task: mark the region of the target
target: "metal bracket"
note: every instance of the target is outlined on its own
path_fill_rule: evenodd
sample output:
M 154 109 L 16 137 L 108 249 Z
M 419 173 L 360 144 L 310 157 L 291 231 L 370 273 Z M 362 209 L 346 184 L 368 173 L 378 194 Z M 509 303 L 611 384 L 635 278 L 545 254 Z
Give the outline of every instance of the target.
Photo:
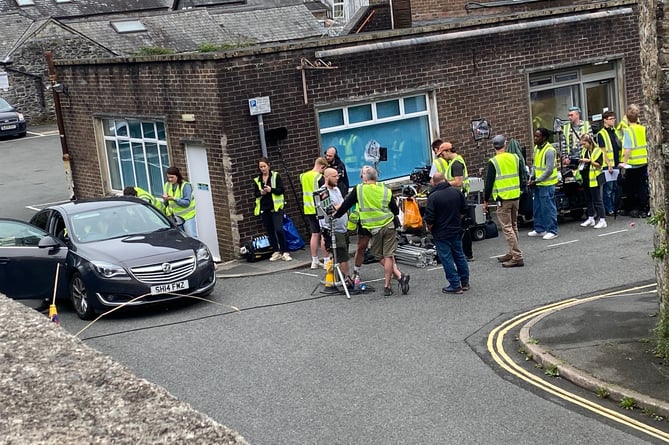
M 331 62 L 326 62 L 321 59 L 316 59 L 312 62 L 306 58 L 300 58 L 300 64 L 296 69 L 301 70 L 303 91 L 304 101 L 305 104 L 308 104 L 307 88 L 306 79 L 306 70 L 327 70 L 336 69 L 338 66 L 333 66 Z

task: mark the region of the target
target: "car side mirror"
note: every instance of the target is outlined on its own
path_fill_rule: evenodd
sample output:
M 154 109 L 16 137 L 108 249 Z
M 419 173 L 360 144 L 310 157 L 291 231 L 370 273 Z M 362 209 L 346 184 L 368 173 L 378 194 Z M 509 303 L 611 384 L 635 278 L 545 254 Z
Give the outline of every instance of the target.
M 57 239 L 51 236 L 44 236 L 38 243 L 38 248 L 53 249 L 59 248 L 63 245 Z
M 180 216 L 176 215 L 172 215 L 170 218 L 171 220 L 176 226 L 181 227 L 185 222 L 184 218 Z

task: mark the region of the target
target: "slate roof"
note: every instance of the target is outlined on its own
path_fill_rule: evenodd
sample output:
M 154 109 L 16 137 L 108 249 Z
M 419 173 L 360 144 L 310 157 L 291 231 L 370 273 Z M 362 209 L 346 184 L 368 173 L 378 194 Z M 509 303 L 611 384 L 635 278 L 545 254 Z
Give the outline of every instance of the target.
M 211 11 L 220 12 L 234 12 L 251 10 L 256 9 L 266 9 L 303 4 L 306 0 L 244 0 L 240 1 L 228 0 L 179 0 L 178 5 L 178 9 L 206 7 Z
M 0 27 L 0 60 L 4 59 L 4 57 L 11 53 L 12 49 L 16 47 L 18 42 L 26 33 L 30 28 L 34 21 L 17 13 L 2 13 L 0 16 L 0 22 L 3 24 Z
M 281 42 L 311 38 L 324 36 L 326 31 L 304 4 L 300 3 L 296 5 L 266 9 L 260 9 L 238 12 L 230 12 L 215 14 L 212 10 L 212 15 L 228 33 L 238 36 L 243 40 L 250 40 L 260 43 Z
M 63 17 L 88 16 L 130 11 L 169 10 L 172 6 L 175 0 L 72 0 L 67 3 L 57 3 L 53 0 L 33 0 L 34 5 L 28 6 L 18 6 L 16 0 L 0 0 L 0 12 L 18 12 L 31 18 L 38 19 L 52 17 L 58 18 Z
M 65 21 L 68 26 L 92 40 L 100 42 L 106 47 L 118 54 L 129 55 L 136 53 L 139 48 L 146 47 L 156 47 L 172 49 L 176 52 L 187 52 L 196 51 L 201 44 L 206 43 L 218 45 L 233 44 L 237 41 L 235 36 L 223 29 L 211 15 L 205 10 L 185 10 L 147 16 L 137 17 L 145 27 L 146 31 L 126 33 L 119 33 L 112 27 L 111 22 L 127 18 L 108 16 L 103 19 L 93 19 Z

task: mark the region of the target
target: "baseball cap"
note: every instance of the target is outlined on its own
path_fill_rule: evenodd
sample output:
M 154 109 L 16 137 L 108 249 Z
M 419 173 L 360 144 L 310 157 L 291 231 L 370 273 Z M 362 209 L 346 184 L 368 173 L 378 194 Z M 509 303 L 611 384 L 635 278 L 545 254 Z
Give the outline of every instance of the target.
M 497 149 L 503 148 L 505 144 L 506 140 L 504 136 L 502 135 L 497 135 L 493 137 L 492 142 L 493 147 Z
M 568 111 L 575 111 L 579 113 L 581 113 L 581 111 L 580 107 L 576 106 L 572 106 L 568 108 Z

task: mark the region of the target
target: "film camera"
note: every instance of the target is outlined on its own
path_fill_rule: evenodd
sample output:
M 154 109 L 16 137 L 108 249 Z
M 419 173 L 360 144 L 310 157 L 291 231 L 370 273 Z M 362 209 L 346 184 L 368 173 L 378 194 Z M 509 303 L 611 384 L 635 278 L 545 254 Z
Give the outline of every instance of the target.
M 431 166 L 425 166 L 423 167 L 419 167 L 414 169 L 410 174 L 410 180 L 414 183 L 418 185 L 425 185 L 430 184 L 430 174 Z
M 327 216 L 333 215 L 334 211 L 334 207 L 331 201 L 329 191 L 326 187 L 322 187 L 312 193 L 313 197 L 318 219 L 323 219 Z

